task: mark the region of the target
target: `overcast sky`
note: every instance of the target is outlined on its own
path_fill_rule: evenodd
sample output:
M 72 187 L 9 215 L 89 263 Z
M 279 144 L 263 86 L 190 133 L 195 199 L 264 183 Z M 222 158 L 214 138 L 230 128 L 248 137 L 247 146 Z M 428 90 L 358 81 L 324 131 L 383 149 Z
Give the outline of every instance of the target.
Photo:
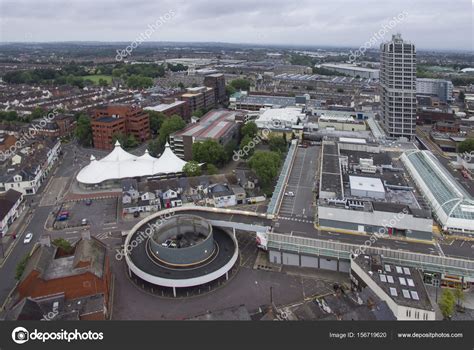
M 400 32 L 404 38 L 410 40 L 422 49 L 450 49 L 473 50 L 473 0 L 293 0 L 102 0 L 0 0 L 1 42 L 18 41 L 133 41 L 161 16 L 171 12 L 172 18 L 159 27 L 150 37 L 149 41 L 193 41 L 272 44 L 289 44 L 351 46 L 358 47 L 366 42 L 395 16 L 405 13 L 404 17 L 384 38 L 390 38 L 390 32 Z

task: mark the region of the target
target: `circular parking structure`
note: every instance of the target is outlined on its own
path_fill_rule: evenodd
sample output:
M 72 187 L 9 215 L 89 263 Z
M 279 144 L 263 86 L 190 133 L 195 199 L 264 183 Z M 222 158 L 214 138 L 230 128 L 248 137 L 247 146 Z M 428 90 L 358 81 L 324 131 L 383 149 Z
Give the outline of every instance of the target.
M 233 271 L 238 259 L 238 246 L 236 238 L 231 234 L 218 227 L 213 226 L 209 221 L 194 215 L 175 215 L 165 218 L 160 212 L 143 220 L 134 227 L 127 236 L 124 247 L 126 262 L 132 279 L 144 285 L 171 288 L 175 297 L 178 289 L 188 289 L 193 287 L 206 286 L 217 280 L 224 281 L 228 279 L 229 272 Z

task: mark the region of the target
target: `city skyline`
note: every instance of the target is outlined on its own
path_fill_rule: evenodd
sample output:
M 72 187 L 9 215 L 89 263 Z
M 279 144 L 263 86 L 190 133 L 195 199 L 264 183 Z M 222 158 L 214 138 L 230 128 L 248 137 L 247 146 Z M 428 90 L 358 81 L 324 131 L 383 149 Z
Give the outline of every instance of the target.
M 295 4 L 280 1 L 274 2 L 262 1 L 256 4 L 245 1 L 237 3 L 203 0 L 186 3 L 182 1 L 173 2 L 166 0 L 157 2 L 121 0 L 113 3 L 107 0 L 98 2 L 74 1 L 66 8 L 58 7 L 55 1 L 49 0 L 36 3 L 27 0 L 16 2 L 6 0 L 0 5 L 3 13 L 0 42 L 69 42 L 74 41 L 121 42 L 133 41 L 155 23 L 161 23 L 145 41 L 150 42 L 170 42 L 250 44 L 298 46 L 360 47 L 385 27 L 384 34 L 378 37 L 372 48 L 378 48 L 381 42 L 388 41 L 392 34 L 401 32 L 406 39 L 416 44 L 419 49 L 467 51 L 472 50 L 472 37 L 469 41 L 469 34 L 472 30 L 472 7 L 470 2 L 458 0 L 456 6 L 440 1 L 428 3 L 424 1 L 413 4 L 407 1 L 378 3 L 371 2 L 362 8 L 354 1 L 348 2 L 337 1 L 329 3 L 306 1 Z M 76 15 L 81 13 L 88 14 L 78 21 Z M 402 18 L 394 23 L 393 18 Z

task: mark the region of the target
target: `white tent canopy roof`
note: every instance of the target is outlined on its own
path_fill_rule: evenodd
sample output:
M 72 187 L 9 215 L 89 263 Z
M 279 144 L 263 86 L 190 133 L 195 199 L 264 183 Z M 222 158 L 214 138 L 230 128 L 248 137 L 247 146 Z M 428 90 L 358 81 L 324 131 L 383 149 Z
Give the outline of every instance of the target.
M 158 158 L 152 157 L 147 151 L 141 156 L 137 157 L 127 152 L 122 149 L 119 142 L 117 140 L 114 150 L 104 158 L 97 160 L 92 156 L 90 164 L 81 169 L 77 176 L 77 181 L 84 184 L 98 184 L 108 180 L 115 180 L 135 177 L 150 176 L 160 174 L 165 174 L 180 173 L 187 162 L 175 155 L 170 148 L 168 143 L 166 143 L 165 149 L 162 155 Z

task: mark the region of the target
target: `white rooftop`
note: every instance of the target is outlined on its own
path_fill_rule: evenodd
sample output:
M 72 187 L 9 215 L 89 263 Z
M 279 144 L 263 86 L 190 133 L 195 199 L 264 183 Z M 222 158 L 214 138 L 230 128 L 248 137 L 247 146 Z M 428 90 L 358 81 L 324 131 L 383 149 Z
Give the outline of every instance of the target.
M 83 184 L 98 184 L 108 180 L 116 180 L 128 178 L 157 175 L 158 174 L 169 174 L 182 172 L 183 167 L 187 162 L 174 155 L 167 142 L 164 152 L 159 158 L 155 158 L 149 155 L 147 150 L 143 155 L 138 157 L 125 151 L 121 148 L 120 144 L 117 140 L 114 150 L 104 158 L 97 160 L 91 155 L 91 162 L 80 171 L 77 176 L 77 181 Z
M 368 142 L 364 139 L 356 138 L 340 137 L 339 140 L 341 142 L 347 143 L 360 144 L 365 144 Z
M 382 182 L 381 179 L 377 178 L 364 177 L 354 176 L 350 176 L 350 186 L 351 190 L 356 190 L 376 192 L 385 193 L 385 190 Z
M 175 101 L 175 102 L 168 104 L 162 103 L 164 104 L 159 104 L 155 106 L 149 106 L 144 108 L 144 110 L 148 110 L 152 111 L 161 112 L 173 107 L 177 106 L 181 104 L 185 103 L 185 101 Z
M 300 108 L 277 108 L 273 109 L 266 109 L 262 110 L 257 122 L 270 122 L 275 120 L 287 122 L 291 122 L 292 124 L 296 124 L 300 118 L 303 119 L 305 115 Z

